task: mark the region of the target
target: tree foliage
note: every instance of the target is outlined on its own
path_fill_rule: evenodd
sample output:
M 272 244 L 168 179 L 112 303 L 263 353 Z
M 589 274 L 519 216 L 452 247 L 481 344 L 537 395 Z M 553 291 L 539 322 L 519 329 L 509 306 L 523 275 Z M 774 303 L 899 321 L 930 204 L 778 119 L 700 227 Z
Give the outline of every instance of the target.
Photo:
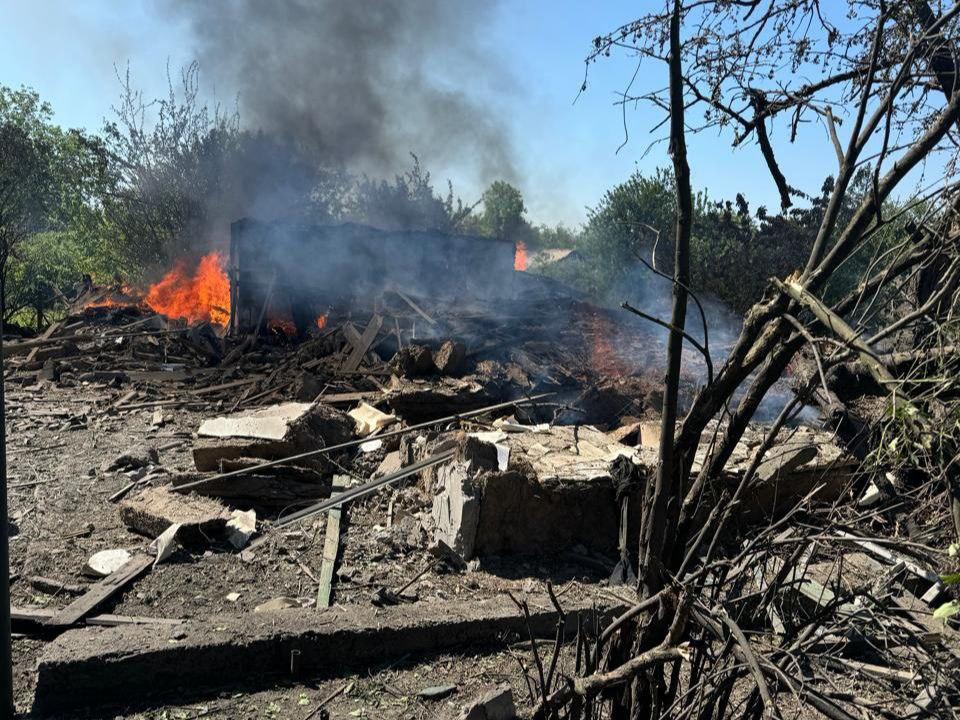
M 52 109 L 31 90 L 0 87 L 0 280 L 2 284 L 5 321 L 28 306 L 39 312 L 54 301 L 67 286 L 63 277 L 54 272 L 44 273 L 38 260 L 41 245 L 49 255 L 63 232 L 69 234 L 71 241 L 57 252 L 67 251 L 91 268 L 111 265 L 104 255 L 104 244 L 100 242 L 100 206 L 107 184 L 107 161 L 102 141 L 77 130 L 64 130 L 52 123 Z

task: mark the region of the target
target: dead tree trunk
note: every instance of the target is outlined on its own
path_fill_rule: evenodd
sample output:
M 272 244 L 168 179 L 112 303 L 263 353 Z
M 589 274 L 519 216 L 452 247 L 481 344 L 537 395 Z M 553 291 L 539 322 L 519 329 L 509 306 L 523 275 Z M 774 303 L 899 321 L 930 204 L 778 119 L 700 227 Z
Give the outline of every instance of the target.
M 675 527 L 677 512 L 676 492 L 678 476 L 675 454 L 675 440 L 682 347 L 687 305 L 687 288 L 689 284 L 689 249 L 692 221 L 692 196 L 684 133 L 683 83 L 679 35 L 681 2 L 676 0 L 670 26 L 670 153 L 675 171 L 677 211 L 675 232 L 673 299 L 668 346 L 658 467 L 655 481 L 648 494 L 643 511 L 639 556 L 641 597 L 656 595 L 663 586 L 663 573 L 660 564 L 667 537 Z

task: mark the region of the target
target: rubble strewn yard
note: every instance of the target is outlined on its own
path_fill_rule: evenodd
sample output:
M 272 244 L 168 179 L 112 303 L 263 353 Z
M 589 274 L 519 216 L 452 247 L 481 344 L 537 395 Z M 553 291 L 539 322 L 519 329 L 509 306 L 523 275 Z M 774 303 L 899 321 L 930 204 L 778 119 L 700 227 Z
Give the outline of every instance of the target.
M 311 720 L 958 720 L 960 698 L 960 0 L 673 0 L 636 4 L 369 0 L 15 4 L 0 27 L 0 312 L 0 717 L 195 720 L 206 717 Z M 150 82 L 139 70 L 156 53 L 197 59 Z M 119 85 L 114 104 L 97 104 L 105 77 Z
M 607 468 L 614 455 L 636 452 L 588 424 L 551 425 L 558 417 L 587 409 L 597 426 L 612 430 L 650 416 L 644 380 L 592 377 L 590 346 L 571 347 L 561 359 L 534 355 L 538 341 L 470 353 L 443 375 L 437 367 L 478 342 L 469 330 L 440 339 L 438 329 L 416 337 L 417 312 L 400 299 L 383 331 L 366 342 L 370 346 L 401 342 L 401 351 L 366 351 L 358 369 L 340 372 L 354 351 L 350 321 L 331 317 L 327 328 L 298 343 L 274 332 L 258 340 L 253 351 L 229 358 L 230 349 L 248 338 L 225 341 L 203 326 L 184 328 L 134 302 L 119 302 L 111 291 L 96 290 L 41 343 L 22 351 L 8 345 L 8 421 L 15 579 L 12 589 L 17 629 L 26 633 L 17 667 L 31 678 L 18 702 L 31 706 L 36 662 L 42 683 L 62 641 L 90 649 L 89 633 L 100 634 L 104 625 L 160 632 L 164 640 L 223 615 L 251 630 L 265 612 L 320 618 L 327 612 L 318 592 L 328 563 L 326 605 L 387 614 L 396 603 L 405 617 L 448 615 L 450 607 L 501 601 L 509 594 L 541 596 L 549 580 L 565 603 L 624 607 L 624 591 L 606 587 L 617 544 L 616 508 Z M 557 538 L 543 534 L 562 507 L 531 526 L 536 507 L 516 507 L 505 517 L 494 507 L 481 514 L 506 530 L 501 544 L 463 553 L 464 538 L 450 538 L 449 558 L 429 547 L 444 536 L 434 510 L 439 479 L 448 467 L 432 468 L 336 509 L 340 531 L 330 547 L 327 512 L 280 528 L 273 525 L 291 511 L 339 492 L 392 472 L 467 438 L 496 462 L 498 447 L 516 442 L 514 466 L 532 449 L 543 458 L 588 454 L 593 471 L 574 468 L 568 481 L 591 480 L 599 493 L 591 502 L 609 521 L 604 531 Z M 102 581 L 87 564 L 103 551 L 126 551 L 125 558 L 157 554 L 155 538 L 176 523 L 174 548 L 68 626 L 49 627 L 49 617 L 94 591 Z M 191 493 L 177 493 L 178 486 L 322 447 L 359 441 L 345 450 L 207 483 Z M 54 706 L 59 696 L 78 702 L 78 693 L 50 680 L 41 693 Z M 254 540 L 233 533 L 236 514 L 255 516 Z M 472 412 L 486 405 L 500 405 L 498 410 L 436 425 L 424 419 Z M 502 630 L 489 630 L 474 644 L 502 653 Z M 426 354 L 427 368 L 405 368 L 399 359 L 413 348 Z M 469 327 L 470 321 L 431 308 L 443 328 Z M 584 323 L 593 324 L 603 311 L 584 306 Z M 397 432 L 414 423 L 428 423 L 421 431 Z M 604 446 L 599 453 L 590 443 L 595 435 Z M 54 643 L 35 644 L 36 634 Z M 553 452 L 539 442 L 559 443 Z
M 129 713 L 167 704 L 183 693 L 182 667 L 205 667 L 190 683 L 199 707 L 250 708 L 250 696 L 237 705 L 225 695 L 241 675 L 249 688 L 291 683 L 288 690 L 259 692 L 267 703 L 301 701 L 305 714 L 323 693 L 305 689 L 298 677 L 330 677 L 322 689 L 350 686 L 325 706 L 331 717 L 349 716 L 365 693 L 362 668 L 382 663 L 399 668 L 393 711 L 376 701 L 384 717 L 431 716 L 418 684 L 451 679 L 471 654 L 500 671 L 454 680 L 458 699 L 479 687 L 473 677 L 504 680 L 501 665 L 536 625 L 535 636 L 552 636 L 558 617 L 554 602 L 585 628 L 630 606 L 633 556 L 644 483 L 656 467 L 659 436 L 654 375 L 619 376 L 608 367 L 615 344 L 656 345 L 661 339 L 640 326 L 617 330 L 604 311 L 569 296 L 570 344 L 547 344 L 523 314 L 481 335 L 482 304 L 466 314 L 434 306 L 429 299 L 384 292 L 366 317 L 330 315 L 300 340 L 275 330 L 261 336 L 222 337 L 215 326 L 183 326 L 109 290 L 93 289 L 42 341 L 8 346 L 8 444 L 11 467 L 13 594 L 21 707 L 47 713 L 94 705 Z M 798 425 L 777 441 L 742 501 L 741 522 L 764 524 L 782 517 L 812 492 L 820 503 L 843 501 L 858 486 L 857 465 L 829 433 Z M 844 568 L 854 558 L 869 573 L 896 572 L 890 558 L 872 558 L 869 548 L 809 565 L 798 598 L 822 604 L 832 582 L 852 583 Z M 732 493 L 764 435 L 761 427 L 747 433 L 711 493 Z M 557 290 L 530 276 L 522 303 Z M 310 508 L 343 492 L 349 500 L 311 515 Z M 445 653 L 450 670 L 435 674 L 435 659 Z M 526 622 L 514 602 L 522 600 L 531 610 Z M 920 602 L 903 587 L 908 604 Z

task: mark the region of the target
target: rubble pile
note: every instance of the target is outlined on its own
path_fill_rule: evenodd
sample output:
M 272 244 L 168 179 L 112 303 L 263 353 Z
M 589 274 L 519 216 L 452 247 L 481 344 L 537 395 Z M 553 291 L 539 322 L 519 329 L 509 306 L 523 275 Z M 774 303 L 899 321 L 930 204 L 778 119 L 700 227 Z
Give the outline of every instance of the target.
M 14 616 L 21 632 L 66 634 L 37 659 L 48 708 L 57 707 L 56 690 L 72 672 L 88 673 L 114 645 L 126 648 L 124 677 L 135 686 L 141 664 L 226 657 L 231 640 L 207 637 L 210 616 L 228 614 L 241 653 L 299 638 L 298 661 L 313 666 L 328 632 L 295 618 L 344 608 L 364 627 L 380 627 L 370 608 L 389 609 L 386 633 L 401 648 L 450 647 L 459 639 L 440 618 L 446 606 L 463 613 L 462 638 L 486 641 L 515 623 L 494 598 L 539 592 L 545 579 L 563 583 L 567 608 L 596 605 L 615 615 L 629 596 L 643 495 L 656 470 L 659 437 L 657 359 L 663 356 L 661 336 L 542 284 L 498 306 L 434 307 L 429 300 L 388 290 L 363 311 L 331 312 L 303 337 L 269 323 L 239 338 L 208 322 L 188 325 L 101 291 L 38 338 L 7 344 L 10 425 L 28 451 L 51 432 L 67 447 L 73 437 L 114 438 L 142 434 L 92 461 L 82 491 L 97 520 L 71 537 L 71 553 L 84 555 L 74 574 L 49 577 L 63 551 L 55 547 L 26 562 Z M 884 682 L 914 683 L 909 664 L 951 651 L 954 630 L 930 626 L 929 609 L 946 595 L 933 558 L 870 535 L 875 518 L 861 513 L 846 517 L 840 551 L 793 527 L 760 550 L 750 545 L 731 562 L 744 602 L 777 587 L 769 618 L 784 631 L 839 608 L 863 636 L 855 638 L 840 626 L 825 625 L 818 641 L 832 650 L 822 663 L 830 672 L 856 670 Z M 866 486 L 858 461 L 827 431 L 801 426 L 783 429 L 738 500 L 738 523 L 766 530 L 801 510 L 812 527 L 818 512 L 861 498 Z M 735 493 L 765 435 L 764 426 L 748 428 L 721 477 L 711 478 L 709 498 Z M 513 717 L 514 699 L 501 687 L 463 707 L 463 717 Z M 862 642 L 892 647 L 911 634 L 924 637 L 922 653 L 911 645 L 899 659 L 862 653 Z M 30 606 L 38 587 L 63 599 L 55 610 Z M 115 627 L 91 645 L 82 640 L 94 624 Z M 878 634 L 877 615 L 895 611 L 898 624 Z M 168 690 L 174 676 L 163 669 L 150 692 Z M 370 656 L 371 629 L 350 642 Z M 695 392 L 697 361 L 691 357 L 685 391 Z M 185 638 L 182 652 L 169 647 L 172 627 Z M 77 523 L 66 504 L 51 498 L 71 527 Z M 706 524 L 713 507 L 698 508 L 697 521 Z M 708 451 L 708 438 L 696 460 L 695 472 Z M 870 594 L 883 578 L 883 600 Z M 228 682 L 216 668 L 208 682 Z

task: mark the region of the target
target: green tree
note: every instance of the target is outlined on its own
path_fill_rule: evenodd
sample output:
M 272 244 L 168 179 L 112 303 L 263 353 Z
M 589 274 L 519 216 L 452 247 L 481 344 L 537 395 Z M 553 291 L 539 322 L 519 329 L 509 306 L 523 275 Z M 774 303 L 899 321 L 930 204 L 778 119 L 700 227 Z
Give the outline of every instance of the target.
M 0 288 L 2 292 L 4 321 L 28 306 L 35 309 L 37 316 L 56 299 L 61 283 L 43 275 L 53 267 L 39 263 L 34 245 L 41 233 L 46 234 L 43 241 L 49 252 L 59 235 L 70 235 L 71 243 L 62 249 L 89 260 L 104 251 L 106 245 L 99 241 L 98 231 L 101 227 L 100 203 L 107 177 L 106 155 L 101 141 L 76 130 L 63 130 L 52 122 L 52 108 L 27 87 L 16 90 L 0 86 Z M 31 291 L 24 285 L 29 275 Z
M 417 156 L 412 154 L 412 167 L 407 171 L 395 176 L 393 182 L 365 177 L 345 182 L 341 188 L 342 200 L 332 204 L 338 208 L 337 219 L 367 224 L 384 229 L 397 230 L 439 230 L 445 232 L 461 232 L 470 229 L 471 212 L 474 206 L 468 205 L 454 195 L 452 184 L 448 182 L 448 189 L 445 196 L 439 195 L 433 186 L 430 172 L 422 167 Z
M 482 196 L 483 211 L 479 220 L 479 226 L 483 235 L 518 242 L 527 242 L 530 238 L 530 227 L 524 216 L 526 211 L 521 191 L 506 181 L 498 180 L 491 184 Z

